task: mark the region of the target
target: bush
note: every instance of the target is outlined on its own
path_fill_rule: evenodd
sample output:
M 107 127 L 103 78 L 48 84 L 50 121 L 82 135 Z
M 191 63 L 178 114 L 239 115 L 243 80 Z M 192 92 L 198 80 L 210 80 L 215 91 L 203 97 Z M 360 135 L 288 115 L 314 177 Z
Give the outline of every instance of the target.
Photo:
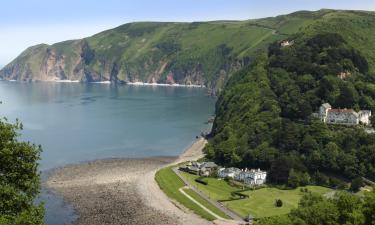
M 204 185 L 208 185 L 208 182 L 204 180 L 203 181 L 204 177 L 198 177 L 200 178 L 196 178 L 195 181 L 196 182 L 200 183 Z
M 351 183 L 350 190 L 350 191 L 354 192 L 358 192 L 363 185 L 363 179 L 360 177 L 353 179 Z
M 275 203 L 276 207 L 282 207 L 283 203 L 281 199 L 276 199 Z

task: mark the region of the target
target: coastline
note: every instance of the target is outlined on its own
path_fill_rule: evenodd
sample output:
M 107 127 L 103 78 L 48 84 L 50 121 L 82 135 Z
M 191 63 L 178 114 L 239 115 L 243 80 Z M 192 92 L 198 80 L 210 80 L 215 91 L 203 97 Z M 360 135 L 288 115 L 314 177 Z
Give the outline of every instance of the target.
M 206 86 L 205 85 L 187 84 L 180 84 L 176 83 L 172 84 L 164 83 L 158 83 L 138 82 L 126 82 L 123 84 L 131 86 L 153 86 L 172 87 L 182 87 L 201 88 L 206 88 Z M 114 82 L 108 81 L 97 81 L 87 82 L 83 82 L 79 80 L 42 80 L 36 82 L 43 82 L 62 83 L 79 83 L 98 84 L 111 84 Z M 23 82 L 25 81 L 13 80 L 8 80 L 0 79 L 0 81 L 17 82 Z
M 98 160 L 75 165 L 68 166 L 52 171 L 45 184 L 47 188 L 52 190 L 63 196 L 64 200 L 75 208 L 79 217 L 74 224 L 82 225 L 117 224 L 149 224 L 155 225 L 159 224 L 188 225 L 192 224 L 201 225 L 211 225 L 213 223 L 202 218 L 189 211 L 177 203 L 170 200 L 159 187 L 154 178 L 156 171 L 164 167 L 180 163 L 184 161 L 193 160 L 203 157 L 202 149 L 207 142 L 205 139 L 201 138 L 196 141 L 179 156 L 174 158 L 168 157 L 160 157 L 140 159 L 110 159 Z

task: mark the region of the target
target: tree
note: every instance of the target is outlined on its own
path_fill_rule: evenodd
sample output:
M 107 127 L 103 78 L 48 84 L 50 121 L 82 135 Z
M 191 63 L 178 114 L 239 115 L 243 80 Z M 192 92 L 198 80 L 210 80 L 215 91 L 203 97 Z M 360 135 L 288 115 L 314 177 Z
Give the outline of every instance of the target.
M 363 185 L 363 179 L 360 177 L 353 179 L 351 183 L 350 190 L 353 192 L 358 192 Z
M 276 199 L 275 202 L 276 207 L 282 207 L 283 203 L 281 199 Z
M 17 121 L 15 124 L 10 124 L 4 120 L 0 120 L 0 224 L 29 225 L 38 225 L 43 224 L 43 205 L 34 205 L 34 200 L 39 193 L 40 185 L 40 175 L 38 171 L 38 161 L 40 158 L 41 147 L 25 142 L 21 142 L 17 140 L 19 134 L 16 132 L 22 128 L 22 124 Z
M 298 172 L 297 172 L 292 168 L 289 173 L 288 180 L 288 186 L 294 188 L 298 187 L 300 184 L 300 177 Z

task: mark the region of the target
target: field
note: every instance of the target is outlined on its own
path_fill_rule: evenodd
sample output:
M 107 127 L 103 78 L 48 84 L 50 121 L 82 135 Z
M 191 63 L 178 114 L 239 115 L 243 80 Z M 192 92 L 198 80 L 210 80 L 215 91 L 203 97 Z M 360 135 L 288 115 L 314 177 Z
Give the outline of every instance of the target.
M 172 167 L 168 167 L 160 170 L 156 174 L 155 178 L 160 188 L 166 193 L 168 197 L 177 201 L 184 206 L 204 218 L 211 221 L 217 219 L 210 214 L 190 200 L 179 191 L 179 189 L 185 186 L 182 180 L 173 172 Z M 185 190 L 186 193 L 192 197 L 201 204 L 216 214 L 224 218 L 229 218 L 225 214 L 195 193 L 189 190 Z
M 257 217 L 266 217 L 290 213 L 290 209 L 296 208 L 300 199 L 303 194 L 299 188 L 292 190 L 282 190 L 275 188 L 264 188 L 252 191 L 253 190 L 241 192 L 250 196 L 249 198 L 238 200 L 231 200 L 233 197 L 230 192 L 232 192 L 241 190 L 243 188 L 230 186 L 226 181 L 213 178 L 207 178 L 203 179 L 209 184 L 205 185 L 201 184 L 194 181 L 198 176 L 186 173 L 182 173 L 190 182 L 193 185 L 200 189 L 200 190 L 211 198 L 219 201 L 226 200 L 230 200 L 230 201 L 221 202 L 227 207 L 244 217 L 250 214 L 251 215 Z M 307 186 L 306 188 L 313 193 L 324 194 L 333 190 L 331 189 L 318 186 Z M 279 208 L 275 207 L 275 200 L 280 198 L 283 202 L 283 206 Z
M 235 211 L 243 216 L 251 215 L 258 218 L 263 217 L 267 217 L 289 213 L 293 208 L 297 208 L 299 201 L 303 194 L 299 188 L 292 190 L 280 190 L 276 188 L 265 188 L 253 191 L 247 191 L 242 193 L 247 194 L 250 196 L 248 199 L 229 201 L 224 203 L 227 207 Z M 333 190 L 328 188 L 317 186 L 307 186 L 306 188 L 313 193 L 324 194 Z M 281 199 L 283 203 L 283 206 L 279 208 L 275 206 L 275 199 Z

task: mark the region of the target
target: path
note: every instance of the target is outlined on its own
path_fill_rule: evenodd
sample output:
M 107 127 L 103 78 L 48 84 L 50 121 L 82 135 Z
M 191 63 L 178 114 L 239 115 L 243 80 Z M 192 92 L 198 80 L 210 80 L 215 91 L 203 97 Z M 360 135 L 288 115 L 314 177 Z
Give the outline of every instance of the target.
M 208 197 L 203 193 L 195 187 L 190 184 L 180 173 L 178 170 L 178 168 L 174 167 L 173 170 L 185 184 L 187 186 L 191 189 L 197 193 L 197 194 L 220 210 L 233 219 L 239 222 L 244 222 L 244 218 L 243 218 L 239 215 L 231 210 L 227 208 L 222 204 Z
M 185 187 L 180 188 L 179 191 L 193 202 L 202 208 L 210 214 L 218 219 L 222 220 L 226 220 L 226 219 L 221 217 L 213 212 L 197 201 L 185 192 L 183 189 L 187 189 L 188 187 L 185 186 Z

